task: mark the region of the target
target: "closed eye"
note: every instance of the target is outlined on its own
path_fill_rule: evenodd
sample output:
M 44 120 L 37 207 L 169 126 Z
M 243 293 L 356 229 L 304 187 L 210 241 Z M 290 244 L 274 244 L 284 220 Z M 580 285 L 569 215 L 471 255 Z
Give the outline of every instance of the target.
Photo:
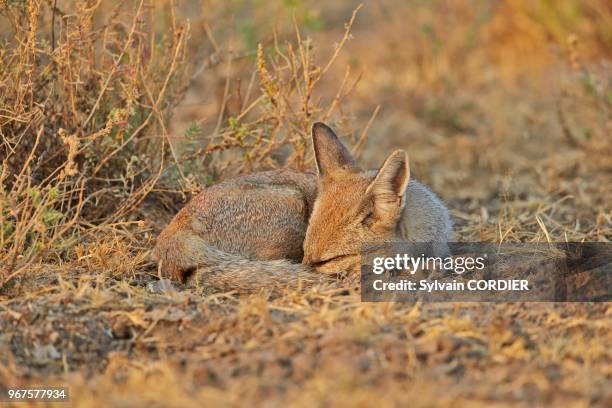
M 314 261 L 311 265 L 314 267 L 318 267 L 330 262 L 333 261 L 348 257 L 349 256 L 351 256 L 347 254 L 343 255 L 339 255 L 328 258 L 315 262 Z
M 363 225 L 367 225 L 371 223 L 373 218 L 373 213 L 374 212 L 370 211 L 366 213 L 365 214 L 362 218 L 361 222 Z

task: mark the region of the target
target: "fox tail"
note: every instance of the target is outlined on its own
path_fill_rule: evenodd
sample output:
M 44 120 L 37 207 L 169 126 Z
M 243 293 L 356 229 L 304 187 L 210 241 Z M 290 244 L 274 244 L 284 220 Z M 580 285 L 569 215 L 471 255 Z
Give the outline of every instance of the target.
M 251 293 L 262 289 L 274 291 L 307 287 L 325 280 L 325 276 L 314 272 L 307 266 L 282 259 L 276 260 L 252 260 L 236 254 L 232 254 L 218 249 L 212 246 L 196 234 L 184 233 L 176 233 L 166 237 L 161 237 L 152 254 L 153 259 L 160 263 L 162 270 L 167 272 L 175 278 L 184 282 L 189 281 L 199 285 L 218 288 L 224 290 L 235 290 L 241 293 Z

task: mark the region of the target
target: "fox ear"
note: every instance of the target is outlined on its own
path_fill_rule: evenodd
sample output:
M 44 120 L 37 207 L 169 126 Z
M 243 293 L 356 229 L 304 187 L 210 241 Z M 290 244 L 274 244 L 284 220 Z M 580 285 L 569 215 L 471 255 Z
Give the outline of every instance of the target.
M 405 203 L 405 194 L 410 176 L 409 163 L 407 154 L 402 150 L 397 150 L 389 155 L 373 180 L 366 190 L 366 194 L 371 193 L 374 201 L 375 214 L 379 217 L 392 216 L 396 215 L 398 210 L 402 209 Z
M 350 153 L 339 139 L 331 128 L 320 122 L 316 122 L 312 128 L 312 135 L 315 158 L 318 170 L 319 176 L 324 176 L 338 169 L 345 168 L 355 168 L 356 164 Z

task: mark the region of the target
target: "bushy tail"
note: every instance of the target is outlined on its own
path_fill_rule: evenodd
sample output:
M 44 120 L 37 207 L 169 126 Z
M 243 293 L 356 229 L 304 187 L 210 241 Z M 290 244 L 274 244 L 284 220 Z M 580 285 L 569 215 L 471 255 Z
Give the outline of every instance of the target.
M 309 286 L 327 280 L 326 276 L 315 273 L 312 269 L 304 265 L 293 263 L 288 260 L 251 260 L 238 255 L 222 251 L 212 246 L 196 234 L 175 231 L 167 236 L 160 235 L 152 257 L 162 264 L 162 270 L 179 279 L 184 280 L 189 275 L 188 280 L 194 284 L 224 290 L 235 290 L 242 293 L 252 293 L 260 290 L 281 291 L 285 289 L 296 289 Z

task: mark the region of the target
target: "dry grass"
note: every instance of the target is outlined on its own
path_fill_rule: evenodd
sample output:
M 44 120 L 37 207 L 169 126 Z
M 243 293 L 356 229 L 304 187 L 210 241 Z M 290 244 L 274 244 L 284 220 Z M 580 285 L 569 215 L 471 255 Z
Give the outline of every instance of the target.
M 219 293 L 205 296 L 184 288 L 161 295 L 149 291 L 158 274 L 146 258 L 155 235 L 194 191 L 217 180 L 265 168 L 310 168 L 309 125 L 316 120 L 330 121 L 366 164 L 375 167 L 390 150 L 403 147 L 410 153 L 412 173 L 433 187 L 450 205 L 460 240 L 511 241 L 610 241 L 612 237 L 612 79 L 610 72 L 612 14 L 604 0 L 544 2 L 515 1 L 368 3 L 351 18 L 355 5 L 291 2 L 203 2 L 109 2 L 0 1 L 0 319 L 0 386 L 67 385 L 79 406 L 200 406 L 204 404 L 240 405 L 246 402 L 275 405 L 433 405 L 611 405 L 612 372 L 609 304 L 361 304 L 357 293 L 340 283 L 270 297 L 265 291 L 249 296 Z

